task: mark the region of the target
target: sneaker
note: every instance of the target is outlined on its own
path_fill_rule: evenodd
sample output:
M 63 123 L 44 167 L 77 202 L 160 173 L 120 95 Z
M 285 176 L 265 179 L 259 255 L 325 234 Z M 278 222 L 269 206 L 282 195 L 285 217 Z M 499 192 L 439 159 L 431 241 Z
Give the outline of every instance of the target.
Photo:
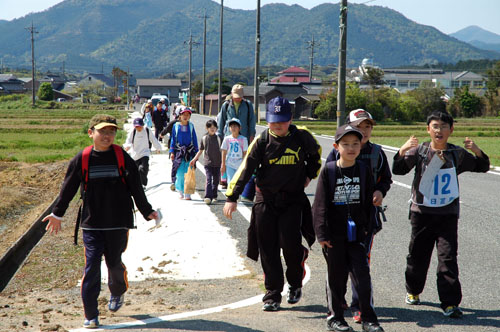
M 223 189 L 227 189 L 227 182 L 221 182 L 221 188 Z
M 217 203 L 217 199 L 215 198 L 213 199 L 212 200 L 212 204 L 213 204 Z
M 327 321 L 327 329 L 330 331 L 347 332 L 352 331 L 351 327 L 349 326 L 345 320 L 344 321 L 340 321 L 332 319 L 328 320 Z
M 443 310 L 443 312 L 444 316 L 452 318 L 461 318 L 463 315 L 463 313 L 461 309 L 457 306 L 448 306 L 447 308 Z
M 170 186 L 171 191 L 175 191 L 176 189 L 175 190 L 175 185 L 173 182 Z
M 369 322 L 363 322 L 362 325 L 362 331 L 367 332 L 384 332 L 383 328 L 377 323 Z
M 416 295 L 408 293 L 407 292 L 405 302 L 410 305 L 419 305 L 420 303 L 419 295 Z
M 212 202 L 213 201 L 209 198 L 205 198 L 204 201 L 207 205 L 210 205 Z
M 299 302 L 301 298 L 302 294 L 301 288 L 295 288 L 289 287 L 287 298 L 287 302 L 290 304 L 295 304 Z
M 178 193 L 181 195 L 179 197 L 181 200 L 184 199 L 184 194 L 182 193 Z
M 191 195 L 189 194 L 185 194 L 185 195 L 184 199 L 187 200 L 191 200 Z
M 111 295 L 109 303 L 108 308 L 110 311 L 115 312 L 119 310 L 122 306 L 124 302 L 124 294 L 120 295 L 122 296 L 115 296 Z
M 357 311 L 353 311 L 352 316 L 353 314 L 353 319 L 355 323 L 361 323 L 362 321 L 361 316 L 361 312 L 356 310 Z
M 263 311 L 277 311 L 280 307 L 280 303 L 276 302 L 265 302 L 262 308 Z
M 89 320 L 85 318 L 83 325 L 84 328 L 94 329 L 99 327 L 99 322 L 97 317 Z

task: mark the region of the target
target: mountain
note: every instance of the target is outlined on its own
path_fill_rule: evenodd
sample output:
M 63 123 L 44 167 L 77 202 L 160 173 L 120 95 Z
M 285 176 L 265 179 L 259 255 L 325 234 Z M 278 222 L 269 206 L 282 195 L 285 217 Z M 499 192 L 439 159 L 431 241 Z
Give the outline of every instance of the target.
M 219 23 L 220 5 L 212 0 L 183 0 L 182 5 L 176 0 L 67 0 L 42 12 L 30 14 L 18 19 L 0 22 L 0 56 L 7 67 L 31 67 L 30 35 L 25 28 L 33 23 L 37 31 L 35 46 L 37 68 L 41 70 L 58 69 L 64 64 L 66 70 L 80 72 L 99 72 L 104 65 L 109 73 L 114 65 L 124 69 L 128 68 L 137 76 L 147 73 L 187 72 L 189 51 L 186 44 L 191 30 L 194 42 L 203 43 L 203 10 L 207 12 L 207 38 L 206 59 L 207 69 L 216 69 L 218 64 Z M 348 16 L 347 58 L 349 66 L 358 66 L 364 58 L 372 58 L 375 64 L 386 67 L 432 63 L 453 63 L 463 60 L 488 58 L 493 59 L 500 58 L 500 53 L 482 50 L 444 34 L 432 27 L 417 24 L 395 11 L 384 7 L 350 4 Z M 318 44 L 315 48 L 314 63 L 320 65 L 338 64 L 339 24 L 339 4 L 323 4 L 309 10 L 297 5 L 270 4 L 261 7 L 261 52 L 260 57 L 262 65 L 297 65 L 308 66 L 310 53 L 307 42 L 313 37 Z M 255 35 L 255 11 L 228 9 L 224 10 L 224 67 L 251 67 L 254 63 Z M 202 44 L 193 46 L 193 69 L 200 70 L 202 63 Z
M 483 29 L 477 26 L 469 26 L 452 34 L 449 35 L 458 39 L 468 43 L 472 45 L 477 48 L 485 50 L 491 50 L 495 51 L 500 52 L 500 35 L 494 33 Z

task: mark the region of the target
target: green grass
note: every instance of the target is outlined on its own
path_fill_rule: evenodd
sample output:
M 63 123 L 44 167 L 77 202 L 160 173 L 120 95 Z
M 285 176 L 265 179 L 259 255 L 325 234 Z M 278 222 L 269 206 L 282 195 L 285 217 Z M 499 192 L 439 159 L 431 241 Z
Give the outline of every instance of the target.
M 71 159 L 78 151 L 93 143 L 87 134 L 88 122 L 93 115 L 100 113 L 104 113 L 116 116 L 121 128 L 129 113 L 118 109 L 114 105 L 105 109 L 100 105 L 95 105 L 93 109 L 91 105 L 85 105 L 83 109 L 81 104 L 66 103 L 70 106 L 61 109 L 39 108 L 33 108 L 26 97 L 18 99 L 7 96 L 12 98 L 0 97 L 0 161 L 19 161 L 31 163 L 50 162 Z M 124 132 L 120 129 L 115 139 L 115 144 L 122 144 L 126 137 Z M 36 106 L 40 103 L 41 107 L 49 105 L 49 102 L 38 102 Z M 14 106 L 18 106 L 17 110 Z

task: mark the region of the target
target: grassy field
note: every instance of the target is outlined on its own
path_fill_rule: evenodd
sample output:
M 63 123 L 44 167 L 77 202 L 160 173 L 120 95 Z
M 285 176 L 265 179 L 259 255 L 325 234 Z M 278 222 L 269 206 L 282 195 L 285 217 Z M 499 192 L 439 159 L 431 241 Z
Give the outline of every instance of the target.
M 463 142 L 466 136 L 473 139 L 476 143 L 490 158 L 491 164 L 496 166 L 500 166 L 500 118 L 479 118 L 475 119 L 458 119 L 454 126 L 454 131 L 449 142 L 463 147 Z M 371 141 L 379 144 L 399 147 L 404 144 L 411 135 L 415 135 L 421 142 L 430 140 L 427 132 L 425 123 L 408 124 L 388 123 L 378 123 L 374 128 Z M 330 135 L 333 136 L 336 129 L 336 122 L 326 121 L 294 121 L 295 124 L 305 126 L 310 130 L 318 134 Z
M 32 163 L 53 161 L 69 159 L 85 146 L 90 145 L 91 141 L 87 133 L 88 121 L 94 114 L 101 113 L 110 114 L 117 117 L 120 127 L 127 118 L 127 111 L 117 110 L 122 107 L 96 105 L 91 107 L 67 103 L 63 105 L 50 103 L 37 102 L 37 108 L 32 109 L 29 102 L 29 98 L 22 98 L 18 100 L 0 100 L 0 161 L 19 161 Z M 118 144 L 124 141 L 126 135 L 120 130 L 115 140 Z

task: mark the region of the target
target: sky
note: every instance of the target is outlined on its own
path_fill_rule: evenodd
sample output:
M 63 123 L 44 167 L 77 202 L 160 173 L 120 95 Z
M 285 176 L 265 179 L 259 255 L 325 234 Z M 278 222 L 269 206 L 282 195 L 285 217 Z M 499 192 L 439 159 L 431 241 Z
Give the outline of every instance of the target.
M 374 5 L 386 7 L 399 11 L 408 18 L 420 24 L 432 26 L 447 34 L 453 33 L 471 25 L 475 25 L 500 35 L 500 1 L 496 0 L 381 0 L 348 0 L 348 3 L 365 3 L 370 6 Z M 10 20 L 21 17 L 32 12 L 42 11 L 62 1 L 58 0 L 0 0 L 0 19 Z M 310 0 L 261 0 L 261 6 L 271 3 L 277 2 L 289 4 L 296 4 L 309 9 L 323 3 L 336 3 L 340 1 Z M 231 8 L 252 10 L 256 8 L 257 1 L 245 0 L 225 0 L 223 5 Z M 220 3 L 220 0 L 214 1 Z

